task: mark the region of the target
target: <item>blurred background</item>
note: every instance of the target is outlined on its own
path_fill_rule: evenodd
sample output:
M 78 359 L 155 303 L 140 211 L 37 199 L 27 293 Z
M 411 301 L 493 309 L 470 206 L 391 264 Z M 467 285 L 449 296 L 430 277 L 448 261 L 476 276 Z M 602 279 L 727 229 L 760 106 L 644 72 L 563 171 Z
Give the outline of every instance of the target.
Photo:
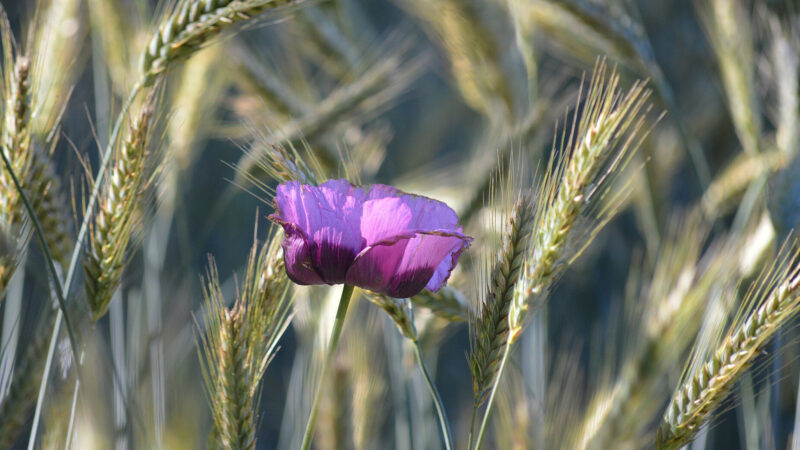
M 271 13 L 212 44 L 172 71 L 161 88 L 153 149 L 165 157 L 150 206 L 141 212 L 143 225 L 109 314 L 91 330 L 84 372 L 88 379 L 76 418 L 76 448 L 145 448 L 144 442 L 159 442 L 165 448 L 205 448 L 210 419 L 195 343 L 205 321 L 201 280 L 211 254 L 218 265 L 226 297 L 233 299 L 254 238 L 268 235 L 273 178 L 262 162 L 264 150 L 277 143 L 313 153 L 326 174 L 365 184 L 382 183 L 445 201 L 460 213 L 466 233 L 492 242 L 490 181 L 499 167 L 522 165 L 527 176 L 541 172 L 571 123 L 581 83 L 600 57 L 621 73 L 623 88 L 646 78 L 653 93 L 645 127 L 650 133 L 626 171 L 632 194 L 590 247 L 565 274 L 527 330 L 514 360 L 525 390 L 542 393 L 545 384 L 570 382 L 576 415 L 624 356 L 630 293 L 637 275 L 650 273 L 675 215 L 699 204 L 715 213 L 717 230 L 770 216 L 778 244 L 798 223 L 800 200 L 793 156 L 798 145 L 798 63 L 800 56 L 800 4 L 792 0 L 663 2 L 623 0 L 332 0 L 307 2 Z M 32 20 L 49 24 L 40 30 L 58 41 L 59 70 L 53 89 L 68 97 L 52 159 L 62 183 L 78 195 L 86 186 L 85 160 L 94 168 L 143 47 L 167 5 L 141 0 L 3 1 L 17 40 L 24 44 Z M 334 372 L 345 394 L 324 402 L 316 446 L 337 449 L 335 428 L 345 419 L 353 448 L 438 449 L 438 428 L 412 355 L 391 320 L 362 297 L 348 322 Z M 765 355 L 711 426 L 696 448 L 788 448 L 792 437 L 798 385 L 797 330 L 793 323 L 779 338 L 781 351 Z M 304 406 L 314 370 L 308 363 L 321 317 L 338 298 L 338 288 L 297 289 L 295 318 L 267 370 L 260 400 L 258 449 L 295 448 L 305 419 Z M 459 449 L 464 446 L 473 401 L 469 368 L 470 331 L 463 319 L 445 320 L 419 309 L 418 318 L 425 352 L 448 412 Z M 3 343 L 34 341 L 41 312 L 47 292 L 41 256 L 31 251 L 26 260 L 28 270 L 17 280 L 20 302 L 4 302 Z M 452 281 L 466 305 L 477 305 L 481 283 L 473 275 L 486 258 L 479 243 Z M 59 424 L 59 398 L 71 395 L 70 361 L 61 361 L 64 370 L 53 371 L 43 433 Z M 737 212 L 752 180 L 769 173 L 766 190 L 752 194 L 755 212 L 740 219 Z M 137 420 L 127 415 L 113 386 L 115 376 L 135 400 Z M 533 444 L 496 438 L 484 448 L 534 448 Z M 662 380 L 669 394 L 680 378 L 680 363 Z M 27 428 L 23 427 L 15 448 L 25 448 Z M 20 334 L 12 341 L 9 324 L 18 320 Z M 569 376 L 557 379 L 563 365 L 570 365 Z M 632 447 L 649 448 L 651 440 Z

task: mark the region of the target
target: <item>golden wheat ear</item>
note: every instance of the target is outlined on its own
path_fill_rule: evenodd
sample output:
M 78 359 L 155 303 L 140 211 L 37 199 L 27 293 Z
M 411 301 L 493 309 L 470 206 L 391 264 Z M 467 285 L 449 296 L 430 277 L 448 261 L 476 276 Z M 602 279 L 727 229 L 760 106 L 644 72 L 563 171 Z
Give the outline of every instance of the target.
M 31 100 L 30 59 L 25 56 L 13 56 L 11 49 L 11 39 L 8 25 L 6 21 L 2 28 L 4 48 L 4 100 L 4 113 L 1 148 L 10 164 L 9 168 L 3 166 L 0 172 L 0 225 L 7 237 L 17 243 L 14 247 L 24 248 L 24 224 L 27 219 L 22 198 L 14 182 L 13 176 L 17 177 L 24 191 L 27 186 L 27 181 L 33 157 L 31 142 L 30 121 L 32 107 Z M 19 251 L 15 249 L 0 260 L 0 295 L 4 291 L 16 267 Z
M 108 174 L 108 181 L 99 197 L 99 208 L 92 219 L 89 249 L 84 262 L 85 286 L 92 317 L 96 321 L 107 312 L 113 294 L 119 285 L 128 249 L 128 244 L 136 232 L 138 225 L 136 211 L 146 180 L 149 132 L 153 113 L 152 108 L 146 106 L 141 109 L 139 114 L 130 125 L 126 136 L 119 146 L 114 164 Z
M 490 285 L 475 321 L 470 356 L 470 364 L 473 380 L 473 390 L 476 405 L 482 404 L 486 399 L 498 372 L 503 350 L 510 339 L 509 332 L 509 315 L 514 303 L 515 288 L 524 267 L 524 259 L 527 251 L 535 210 L 530 198 L 524 197 L 519 200 L 511 214 L 500 252 L 492 272 Z
M 690 442 L 724 399 L 740 376 L 750 367 L 765 345 L 774 334 L 800 311 L 800 252 L 795 241 L 790 241 L 778 256 L 773 266 L 766 269 L 759 279 L 753 283 L 734 322 L 710 355 L 706 356 L 697 351 L 665 412 L 656 437 L 656 447 L 662 449 L 677 449 Z
M 205 301 L 209 312 L 205 329 L 200 336 L 198 346 L 207 391 L 212 410 L 213 426 L 209 438 L 210 442 L 223 448 L 255 448 L 258 419 L 258 400 L 261 387 L 260 382 L 269 363 L 277 350 L 277 343 L 291 321 L 292 298 L 283 266 L 283 258 L 280 246 L 281 237 L 273 231 L 264 245 L 255 243 L 250 252 L 243 284 L 233 305 L 228 308 L 221 290 L 219 275 L 213 260 L 210 261 L 204 288 Z
M 300 0 L 245 0 L 241 1 L 227 0 L 182 0 L 177 3 L 172 11 L 165 16 L 154 34 L 141 58 L 139 69 L 144 85 L 149 86 L 154 82 L 157 75 L 167 70 L 169 65 L 182 61 L 232 25 L 250 20 L 254 16 L 268 10 L 296 3 Z
M 592 241 L 598 232 L 617 211 L 626 191 L 612 193 L 606 205 L 596 208 L 592 204 L 609 193 L 610 180 L 618 178 L 646 134 L 641 132 L 648 110 L 646 104 L 649 94 L 642 83 L 635 83 L 627 93 L 620 89 L 620 78 L 614 71 L 609 76 L 604 62 L 599 60 L 592 76 L 587 94 L 579 116 L 577 107 L 569 137 L 565 131 L 559 144 L 564 146 L 562 151 L 553 150 L 551 161 L 535 201 L 528 200 L 515 211 L 512 223 L 507 228 L 500 256 L 492 271 L 491 286 L 472 330 L 473 339 L 470 366 L 472 370 L 474 396 L 472 436 L 477 409 L 489 397 L 475 443 L 476 448 L 480 447 L 488 424 L 494 398 L 513 344 L 522 332 L 531 306 L 537 307 L 545 300 L 547 292 L 567 266 L 571 264 Z M 595 212 L 595 218 L 586 231 L 579 221 Z
M 676 215 L 667 228 L 668 232 L 653 259 L 653 269 L 642 273 L 637 268 L 632 270 L 632 280 L 640 280 L 642 286 L 630 294 L 625 307 L 637 312 L 631 315 L 622 361 L 614 379 L 602 385 L 593 395 L 576 429 L 574 448 L 589 449 L 615 448 L 627 446 L 647 435 L 654 416 L 659 415 L 662 399 L 670 394 L 668 383 L 670 372 L 680 365 L 694 342 L 706 319 L 705 312 L 718 309 L 726 316 L 732 306 L 728 296 L 743 281 L 736 262 L 743 256 L 744 248 L 738 236 L 721 235 L 714 239 L 710 239 L 711 223 L 705 220 L 699 211 L 695 210 L 687 214 Z M 606 366 L 612 371 L 615 363 L 607 362 Z
M 533 241 L 529 247 L 519 301 L 526 302 L 546 291 L 570 263 L 574 261 L 591 242 L 598 232 L 618 210 L 621 201 L 627 193 L 625 187 L 618 192 L 610 192 L 613 179 L 618 178 L 647 134 L 643 129 L 649 109 L 647 103 L 650 93 L 642 82 L 636 82 L 626 93 L 621 89 L 619 75 L 615 72 L 608 74 L 604 61 L 599 61 L 592 76 L 581 114 L 576 116 L 563 152 L 554 152 L 554 157 L 564 158 L 550 164 L 552 171 L 546 175 L 539 189 L 533 228 Z M 589 227 L 581 226 L 581 217 L 596 214 Z M 593 204 L 605 196 L 606 204 L 598 210 Z M 522 313 L 515 321 L 521 323 L 524 318 Z M 517 309 L 522 312 L 526 309 L 521 306 Z

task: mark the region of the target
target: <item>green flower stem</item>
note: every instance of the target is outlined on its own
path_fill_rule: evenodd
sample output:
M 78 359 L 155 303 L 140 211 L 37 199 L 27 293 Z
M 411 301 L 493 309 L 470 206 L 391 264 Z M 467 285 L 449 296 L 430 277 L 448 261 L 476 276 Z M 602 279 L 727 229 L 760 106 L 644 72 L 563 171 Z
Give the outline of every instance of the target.
M 421 370 L 425 378 L 434 403 L 440 424 L 442 434 L 446 450 L 451 450 L 453 449 L 451 433 L 446 415 L 441 398 L 430 376 L 423 358 L 420 345 L 418 341 L 414 338 L 413 342 L 415 355 Z
M 318 406 L 325 380 L 338 344 L 347 311 L 354 287 L 345 284 L 342 293 L 335 318 L 333 327 L 325 359 L 323 364 L 322 371 L 315 394 L 303 439 L 301 449 L 305 450 L 309 449 L 312 441 L 317 418 Z

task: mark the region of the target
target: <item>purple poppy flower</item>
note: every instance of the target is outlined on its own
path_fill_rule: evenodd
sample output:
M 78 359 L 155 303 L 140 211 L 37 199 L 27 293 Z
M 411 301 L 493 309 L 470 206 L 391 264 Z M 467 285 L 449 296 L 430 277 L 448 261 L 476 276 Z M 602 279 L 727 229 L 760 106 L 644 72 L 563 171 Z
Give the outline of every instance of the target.
M 425 288 L 434 292 L 445 284 L 463 249 L 469 246 L 472 238 L 463 234 L 456 213 L 444 203 L 421 196 L 406 194 L 390 186 L 374 185 L 367 187 L 356 187 L 343 180 L 330 180 L 319 186 L 303 185 L 295 181 L 279 185 L 275 196 L 276 212 L 268 218 L 282 225 L 285 232 L 283 245 L 286 270 L 290 280 L 302 285 L 345 283 L 399 298 L 411 297 Z

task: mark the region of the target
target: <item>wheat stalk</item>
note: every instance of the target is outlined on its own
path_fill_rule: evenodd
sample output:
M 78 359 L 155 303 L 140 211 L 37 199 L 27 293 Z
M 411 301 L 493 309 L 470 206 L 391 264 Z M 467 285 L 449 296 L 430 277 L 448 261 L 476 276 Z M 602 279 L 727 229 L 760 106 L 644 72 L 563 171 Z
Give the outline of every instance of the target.
M 366 32 L 363 37 L 351 38 L 337 23 L 331 15 L 325 13 L 323 8 L 314 5 L 310 5 L 301 10 L 295 19 L 299 29 L 295 31 L 309 43 L 310 50 L 315 58 L 320 60 L 322 68 L 338 78 L 346 78 L 352 75 L 350 69 L 360 63 L 364 48 L 363 42 L 367 42 L 369 36 Z
M 413 309 L 408 299 L 394 299 L 384 295 L 369 293 L 368 298 L 385 312 L 393 321 L 402 335 L 412 343 L 417 361 L 425 380 L 436 410 L 446 450 L 452 450 L 452 437 L 442 400 L 426 365 L 424 359 L 414 320 Z
M 253 57 L 253 52 L 248 47 L 232 45 L 231 50 L 236 61 L 236 69 L 233 74 L 237 85 L 241 87 L 243 91 L 260 99 L 269 113 L 282 122 L 294 117 L 301 116 L 308 113 L 311 108 L 307 105 L 305 100 L 294 91 L 294 87 L 287 81 L 283 79 L 278 71 L 259 59 Z M 245 116 L 252 114 L 247 108 L 238 108 L 237 113 Z
M 800 309 L 800 266 L 795 261 L 791 261 L 794 265 L 780 275 L 780 283 L 767 292 L 763 292 L 763 298 L 739 325 L 734 327 L 723 341 L 718 345 L 714 354 L 703 363 L 694 367 L 686 376 L 667 408 L 657 432 L 656 447 L 660 449 L 677 449 L 690 442 L 717 406 L 725 397 L 739 377 L 752 363 L 768 340 L 773 336 L 780 326 L 790 320 Z M 795 254 L 788 258 L 796 258 Z
M 74 418 L 71 406 L 74 393 L 73 389 L 62 389 L 56 392 L 56 396 L 51 402 L 51 404 L 43 421 L 44 427 L 40 443 L 39 450 L 62 450 L 67 442 L 71 442 L 73 436 L 69 435 L 71 422 Z
M 569 258 L 565 258 L 569 238 L 580 214 L 588 209 L 589 202 L 615 172 L 625 165 L 631 153 L 639 144 L 638 132 L 644 120 L 643 108 L 648 93 L 638 81 L 624 97 L 618 89 L 619 77 L 615 72 L 606 81 L 605 64 L 601 61 L 596 66 L 577 129 L 572 132 L 565 148 L 570 149 L 569 157 L 545 178 L 535 209 L 531 213 L 531 219 L 525 223 L 533 223 L 532 243 L 524 242 L 523 253 L 518 256 L 518 267 L 512 283 L 499 284 L 493 279 L 493 292 L 502 292 L 502 297 L 490 291 L 491 306 L 480 314 L 470 364 L 473 376 L 473 388 L 475 399 L 470 437 L 470 447 L 478 406 L 488 397 L 488 402 L 475 443 L 475 450 L 480 448 L 488 423 L 498 386 L 514 341 L 522 331 L 529 308 L 529 302 L 534 296 L 545 292 L 565 266 L 579 256 L 592 240 L 604 221 L 586 236 Z M 505 249 L 500 259 L 500 269 L 513 252 Z M 616 211 L 613 206 L 602 213 L 610 216 Z M 495 269 L 494 276 L 505 271 Z
M 473 405 L 469 436 L 468 449 L 472 450 L 473 436 L 478 410 L 481 404 L 488 399 L 487 405 L 474 448 L 479 450 L 488 422 L 498 385 L 505 367 L 515 334 L 510 329 L 510 316 L 516 314 L 514 298 L 517 294 L 518 284 L 524 276 L 524 266 L 529 244 L 530 228 L 533 222 L 536 209 L 527 196 L 523 196 L 516 203 L 511 214 L 507 231 L 503 236 L 500 252 L 492 270 L 492 276 L 486 296 L 482 303 L 480 312 L 471 325 L 471 347 L 469 363 L 473 382 Z
M 135 211 L 146 180 L 146 171 L 148 135 L 153 111 L 150 107 L 143 107 L 130 126 L 126 137 L 119 147 L 115 163 L 108 175 L 108 181 L 99 199 L 99 207 L 92 221 L 89 251 L 84 262 L 84 268 L 86 277 L 85 285 L 92 318 L 96 321 L 106 313 L 114 291 L 119 284 L 128 244 L 135 231 L 136 220 Z
M 800 43 L 797 39 L 796 21 L 793 26 L 787 26 L 774 14 L 765 14 L 768 32 L 769 49 L 767 61 L 769 79 L 775 87 L 775 94 L 777 105 L 774 121 L 776 126 L 775 142 L 778 149 L 789 154 L 796 154 L 798 147 L 798 138 L 800 131 L 797 124 L 798 120 L 798 105 L 800 105 L 800 91 L 797 86 L 800 78 Z
M 141 58 L 140 73 L 145 86 L 152 84 L 156 76 L 166 70 L 169 65 L 183 60 L 231 25 L 249 20 L 253 16 L 269 9 L 291 4 L 297 0 L 181 0 L 165 18 L 154 34 Z
M 138 76 L 136 64 L 133 60 L 138 56 L 145 43 L 145 37 L 142 32 L 142 19 L 136 16 L 132 17 L 130 11 L 126 11 L 124 3 L 102 0 L 87 0 L 87 7 L 93 40 L 95 40 L 104 60 L 113 90 L 120 96 L 127 94 Z
M 256 438 L 254 418 L 254 407 L 249 396 L 248 371 L 246 356 L 247 348 L 244 341 L 247 330 L 243 325 L 245 311 L 241 308 L 235 308 L 224 313 L 220 320 L 219 337 L 219 371 L 221 375 L 218 386 L 217 401 L 221 406 L 220 423 L 215 423 L 215 433 L 218 437 L 220 448 L 233 449 L 254 449 Z
M 56 45 L 40 36 L 37 45 L 38 56 L 35 64 L 26 56 L 18 56 L 7 83 L 3 145 L 15 174 L 19 179 L 45 232 L 45 237 L 56 261 L 63 264 L 70 249 L 69 220 L 59 180 L 45 158 L 33 143 L 32 137 L 34 133 L 46 139 L 45 133 L 60 113 L 64 100 L 68 95 L 65 78 L 45 76 L 41 66 L 54 57 L 52 50 L 44 48 L 45 44 Z M 0 208 L 3 218 L 3 226 L 11 236 L 17 235 L 27 219 L 20 194 L 15 189 L 11 175 L 4 169 L 0 175 Z M 0 292 L 13 272 L 14 258 L 9 258 L 0 265 Z
M 172 105 L 175 110 L 175 117 L 169 122 L 169 139 L 170 143 L 169 158 L 180 172 L 186 171 L 197 156 L 197 144 L 205 137 L 202 133 L 210 124 L 214 110 L 226 88 L 229 76 L 227 68 L 218 64 L 228 47 L 221 45 L 207 48 L 197 53 L 183 66 Z
M 522 450 L 534 448 L 537 441 L 534 439 L 534 435 L 542 430 L 537 430 L 536 418 L 532 414 L 533 410 L 530 398 L 530 394 L 522 376 L 509 376 L 498 398 L 497 405 L 497 413 L 493 421 L 495 432 L 495 445 L 497 449 Z
M 80 228 L 62 291 L 70 292 L 85 238 L 90 227 L 101 231 L 108 224 L 96 219 L 104 214 L 94 214 L 94 209 L 99 196 L 123 120 L 143 87 L 154 85 L 171 63 L 179 61 L 189 56 L 229 24 L 245 21 L 254 13 L 272 6 L 277 6 L 275 1 L 209 1 L 202 5 L 199 0 L 187 0 L 180 3 L 178 8 L 168 15 L 142 56 L 139 80 L 133 85 L 122 107 L 113 127 L 85 209 L 84 219 Z M 83 263 L 87 275 L 86 286 L 89 293 L 93 318 L 97 319 L 107 310 L 111 294 L 119 281 L 122 266 L 121 261 L 130 236 L 130 232 L 121 232 L 121 237 L 127 241 L 122 245 L 94 240 L 90 246 L 90 257 Z M 31 435 L 35 438 L 47 383 L 42 383 Z M 53 334 L 59 333 L 62 315 L 59 311 Z M 7 31 L 3 37 L 4 48 L 11 48 Z M 139 110 L 137 117 L 150 113 L 147 106 Z M 101 261 L 95 257 L 111 257 Z M 97 254 L 96 249 L 106 250 Z M 54 357 L 52 351 L 47 359 Z M 6 270 L 0 270 L 0 275 L 4 274 Z M 112 192 L 113 186 L 105 191 Z
M 409 61 L 404 61 L 399 54 L 388 57 L 376 64 L 354 81 L 338 88 L 328 95 L 312 109 L 298 118 L 285 123 L 268 138 L 268 142 L 257 142 L 258 146 L 247 152 L 236 165 L 239 176 L 252 175 L 253 169 L 262 168 L 265 160 L 269 160 L 269 149 L 282 141 L 294 143 L 301 139 L 306 140 L 313 140 L 339 125 L 345 117 L 363 115 L 363 110 L 374 110 L 401 93 L 420 73 L 427 58 L 422 57 Z M 316 154 L 317 159 L 325 159 L 328 164 L 338 164 L 339 155 Z M 335 159 L 329 162 L 332 155 Z
M 663 242 L 655 260 L 655 266 L 646 287 L 636 299 L 636 304 L 644 303 L 644 316 L 634 318 L 643 322 L 637 339 L 629 339 L 632 345 L 613 384 L 597 393 L 586 408 L 574 447 L 599 449 L 620 447 L 636 439 L 648 424 L 659 405 L 659 399 L 669 394 L 665 382 L 670 369 L 678 364 L 701 327 L 705 310 L 711 305 L 716 306 L 741 278 L 735 276 L 737 256 L 741 254 L 740 246 L 731 241 L 726 245 L 716 241 L 703 253 L 709 228 L 696 211 L 671 228 L 667 239 Z
M 651 80 L 672 116 L 678 129 L 679 136 L 690 157 L 701 188 L 705 188 L 711 180 L 711 173 L 702 148 L 698 140 L 693 136 L 680 116 L 673 91 L 655 57 L 645 29 L 635 15 L 635 9 L 623 4 L 604 4 L 582 0 L 559 1 L 549 0 L 539 0 L 531 2 L 522 2 L 527 7 L 529 18 L 523 19 L 533 22 L 529 26 L 546 32 L 551 38 L 555 38 L 572 54 L 588 62 L 594 60 L 598 53 L 640 68 Z
M 350 373 L 353 399 L 352 404 L 353 439 L 356 449 L 374 448 L 377 444 L 385 411 L 383 403 L 386 390 L 385 369 L 383 364 L 377 363 L 383 360 L 380 350 L 382 343 L 380 331 L 379 314 L 369 314 L 368 319 L 363 326 L 356 328 L 351 328 L 345 338 L 345 347 L 350 365 Z

